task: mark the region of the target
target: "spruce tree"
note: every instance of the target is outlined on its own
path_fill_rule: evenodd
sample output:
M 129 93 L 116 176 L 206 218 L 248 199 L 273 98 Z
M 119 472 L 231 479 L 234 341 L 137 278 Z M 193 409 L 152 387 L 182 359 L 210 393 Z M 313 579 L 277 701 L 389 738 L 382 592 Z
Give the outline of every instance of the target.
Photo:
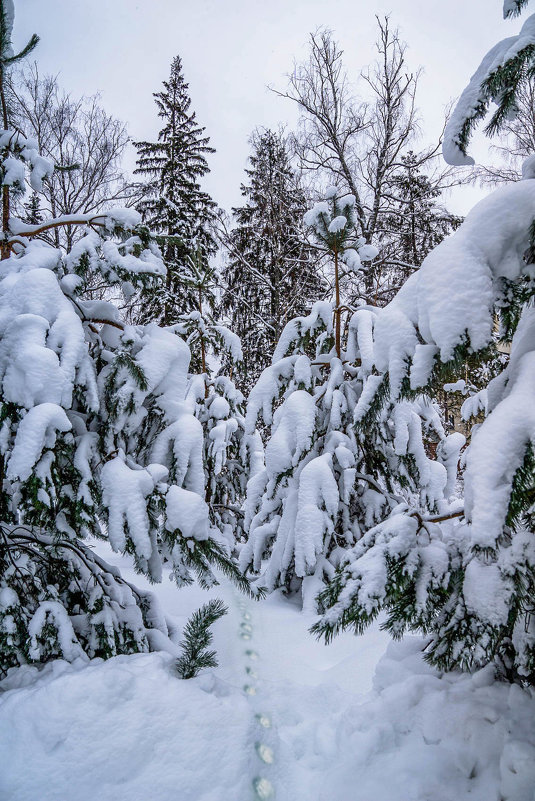
M 43 219 L 43 215 L 41 210 L 39 194 L 33 190 L 29 200 L 24 205 L 24 222 L 34 225 L 42 221 Z
M 460 225 L 463 219 L 451 213 L 438 202 L 442 192 L 422 170 L 418 156 L 410 150 L 401 160 L 399 172 L 392 177 L 392 205 L 382 221 L 379 237 L 382 257 L 377 261 L 376 270 L 378 276 L 377 299 L 383 304 L 389 300 L 410 274 L 419 267 L 429 252 Z
M 164 563 L 168 565 L 178 586 L 192 582 L 195 574 L 203 587 L 218 583 L 211 566 L 216 565 L 247 591 L 248 585 L 229 556 L 230 545 L 212 525 L 204 497 L 203 434 L 201 424 L 187 409 L 190 350 L 179 336 L 152 323 L 136 327 L 126 325 L 113 301 L 93 301 L 87 291 L 96 275 L 102 277 L 118 297 L 137 287 L 147 292 L 166 276 L 160 252 L 136 211 L 124 209 L 24 223 L 10 214 L 2 230 L 3 260 L 0 307 L 0 673 L 23 663 L 40 663 L 58 657 L 69 660 L 150 650 L 175 629 L 162 613 L 153 594 L 127 582 L 91 548 L 91 537 L 106 539 L 114 550 L 130 555 L 137 570 L 153 582 L 161 581 Z M 0 131 L 0 172 L 5 208 L 10 209 L 10 192 L 24 188 L 26 178 L 37 193 L 54 168 L 19 131 Z M 49 246 L 42 238 L 54 228 L 77 225 L 82 235 L 68 253 Z M 0 58 L 9 54 L 13 4 L 0 0 Z
M 173 59 L 169 80 L 163 82 L 163 90 L 154 94 L 159 116 L 163 123 L 156 142 L 135 142 L 138 152 L 137 168 L 134 172 L 146 178 L 144 197 L 138 207 L 146 224 L 156 233 L 167 268 L 167 280 L 157 294 L 142 295 L 138 315 L 140 321 L 154 320 L 164 325 L 176 323 L 181 314 L 197 308 L 196 281 L 195 270 L 208 268 L 209 257 L 215 252 L 215 244 L 211 231 L 215 204 L 207 193 L 201 190 L 199 182 L 209 171 L 206 155 L 214 152 L 203 129 L 198 125 L 188 92 L 188 85 L 183 78 L 181 58 L 177 56 Z
M 285 140 L 280 134 L 267 130 L 256 132 L 251 139 L 253 150 L 247 175 L 250 182 L 240 187 L 247 204 L 232 211 L 237 224 L 225 241 L 228 249 L 228 263 L 223 272 L 225 288 L 220 310 L 230 318 L 232 328 L 242 341 L 244 356 L 240 371 L 240 389 L 247 394 L 263 369 L 268 365 L 282 330 L 289 319 L 306 312 L 311 303 L 325 293 L 325 286 L 317 271 L 314 250 L 307 241 L 302 220 L 306 207 L 306 200 L 290 164 Z
M 422 515 L 441 508 L 446 492 L 452 487 L 455 459 L 432 461 L 425 452 L 424 438 L 434 439 L 451 455 L 463 440 L 446 438 L 436 408 L 424 397 L 384 404 L 376 417 L 370 405 L 375 393 L 384 399 L 389 388 L 372 369 L 370 344 L 378 312 L 367 306 L 352 312 L 341 304 L 338 289 L 335 303 L 315 302 L 309 315 L 291 320 L 282 333 L 270 367 L 266 368 L 249 396 L 246 421 L 251 431 L 259 416 L 270 432 L 265 451 L 265 468 L 250 480 L 247 493 L 245 522 L 248 539 L 240 554 L 242 570 L 249 569 L 270 592 L 280 586 L 290 593 L 301 592 L 306 607 L 315 610 L 315 596 L 325 582 L 334 577 L 337 565 L 369 528 L 411 501 Z M 337 283 L 343 269 L 359 269 L 362 260 L 371 258 L 377 252 L 355 235 L 353 197 L 338 195 L 335 188 L 329 188 L 326 200 L 320 202 L 305 216 L 322 249 L 328 250 L 334 260 Z M 340 323 L 349 314 L 347 326 Z
M 213 637 L 209 627 L 229 611 L 218 598 L 209 602 L 194 612 L 188 621 L 184 630 L 184 639 L 180 644 L 182 648 L 182 655 L 177 659 L 176 668 L 178 675 L 183 679 L 188 679 L 197 676 L 200 670 L 210 667 L 217 667 L 216 652 L 207 650 L 212 641 Z

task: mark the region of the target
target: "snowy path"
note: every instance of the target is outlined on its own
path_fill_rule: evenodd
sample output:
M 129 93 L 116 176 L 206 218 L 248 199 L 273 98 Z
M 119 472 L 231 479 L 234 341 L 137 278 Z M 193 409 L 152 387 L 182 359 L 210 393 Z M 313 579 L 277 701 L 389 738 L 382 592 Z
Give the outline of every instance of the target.
M 36 669 L 21 670 L 0 698 L 0 801 L 157 801 L 371 801 L 534 801 L 535 773 L 535 697 L 517 688 L 494 683 L 490 672 L 441 678 L 420 660 L 420 641 L 413 637 L 394 647 L 381 659 L 388 640 L 376 627 L 360 638 L 345 635 L 326 648 L 307 633 L 313 619 L 275 594 L 259 604 L 242 598 L 226 583 L 207 594 L 195 587 L 178 592 L 168 581 L 157 589 L 163 605 L 181 626 L 191 612 L 210 597 L 222 597 L 230 612 L 214 625 L 214 640 L 221 666 L 186 682 L 175 677 L 172 654 L 144 654 L 73 666 L 58 662 L 43 669 L 36 682 Z M 371 691 L 373 671 L 376 690 Z
M 258 768 L 252 780 L 252 788 L 257 798 L 261 801 L 268 801 L 276 796 L 272 780 L 273 766 L 275 759 L 275 753 L 276 735 L 274 731 L 271 714 L 263 707 L 261 673 L 262 662 L 260 652 L 254 648 L 254 634 L 253 615 L 250 608 L 244 600 L 238 598 L 237 605 L 241 615 L 241 620 L 239 631 L 240 645 L 248 646 L 243 649 L 244 667 L 244 678 L 245 682 L 243 690 L 249 700 L 251 709 L 251 726 L 253 731 L 254 749 L 258 764 Z

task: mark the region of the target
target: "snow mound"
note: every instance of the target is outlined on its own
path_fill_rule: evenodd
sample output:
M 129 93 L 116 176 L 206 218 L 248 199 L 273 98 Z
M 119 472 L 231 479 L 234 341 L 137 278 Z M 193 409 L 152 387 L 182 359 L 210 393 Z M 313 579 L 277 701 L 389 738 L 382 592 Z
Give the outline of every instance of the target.
M 209 676 L 183 682 L 172 673 L 172 657 L 160 653 L 113 658 L 105 662 L 96 659 L 85 669 L 58 660 L 46 668 L 36 686 L 6 693 L 1 700 L 0 758 L 3 766 L 0 778 L 0 797 L 6 801 L 52 801 L 61 798 L 72 798 L 73 787 L 77 801 L 118 801 L 150 799 L 154 801 L 219 801 L 226 797 L 246 798 L 248 793 L 246 760 L 252 750 L 246 746 L 247 726 L 246 698 Z M 31 751 L 22 744 L 26 737 Z
M 422 639 L 410 638 L 391 645 L 377 667 L 373 692 L 361 697 L 324 673 L 325 684 L 311 686 L 291 680 L 270 680 L 259 688 L 258 703 L 272 717 L 275 759 L 270 774 L 278 801 L 494 801 L 532 801 L 535 782 L 535 695 L 516 686 L 496 682 L 489 667 L 474 674 L 439 674 L 421 660 Z M 221 678 L 224 669 L 184 682 L 174 676 L 172 656 L 156 653 L 70 664 L 57 660 L 38 674 L 36 668 L 20 668 L 2 683 L 5 691 L 0 697 L 0 797 L 9 801 L 51 801 L 70 797 L 75 786 L 77 801 L 128 799 L 132 801 L 220 801 L 224 798 L 249 799 L 255 770 L 250 707 L 238 677 Z M 337 673 L 354 674 L 359 662 L 357 647 L 354 656 L 337 665 Z M 275 652 L 264 654 L 271 664 L 278 660 Z M 279 624 L 292 624 L 287 611 Z M 366 654 L 366 635 L 358 642 Z

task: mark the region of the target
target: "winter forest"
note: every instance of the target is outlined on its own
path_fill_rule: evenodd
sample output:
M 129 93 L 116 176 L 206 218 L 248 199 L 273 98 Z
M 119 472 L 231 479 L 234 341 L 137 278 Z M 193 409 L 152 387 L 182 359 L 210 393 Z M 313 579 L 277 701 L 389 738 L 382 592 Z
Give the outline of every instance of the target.
M 525 0 L 486 0 L 488 19 L 504 18 L 502 39 L 470 54 L 474 69 L 456 87 L 456 101 L 444 94 L 438 136 L 429 136 L 420 85 L 427 52 L 409 51 L 401 14 L 368 11 L 374 27 L 373 59 L 354 71 L 325 10 L 325 26 L 301 33 L 306 48 L 270 86 L 270 96 L 294 114 L 295 124 L 256 125 L 249 133 L 246 167 L 232 178 L 239 204 L 225 207 L 207 187 L 217 147 L 188 82 L 188 61 L 177 51 L 152 92 L 152 139 L 107 106 L 99 92 L 75 94 L 41 66 L 42 31 L 20 39 L 31 23 L 24 0 L 0 0 L 0 801 L 112 801 L 535 801 L 535 18 Z M 462 215 L 455 199 L 464 190 L 477 199 Z M 454 62 L 457 44 L 449 40 L 445 51 Z M 134 76 L 127 92 L 142 92 Z M 150 60 L 153 43 L 136 61 Z

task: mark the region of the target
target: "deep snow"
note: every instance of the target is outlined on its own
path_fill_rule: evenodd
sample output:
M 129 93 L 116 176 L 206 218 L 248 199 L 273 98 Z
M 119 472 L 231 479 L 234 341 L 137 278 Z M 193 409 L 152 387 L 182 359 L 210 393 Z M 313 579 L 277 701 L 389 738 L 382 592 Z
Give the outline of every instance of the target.
M 488 668 L 470 677 L 453 674 L 442 677 L 422 662 L 419 637 L 392 644 L 376 626 L 360 638 L 344 634 L 327 647 L 313 639 L 306 631 L 315 618 L 303 613 L 277 593 L 259 604 L 242 598 L 227 583 L 207 593 L 195 587 L 178 591 L 167 581 L 157 589 L 163 605 L 182 626 L 190 612 L 210 597 L 223 597 L 231 611 L 213 627 L 221 666 L 187 682 L 173 674 L 173 655 L 164 652 L 69 664 L 59 660 L 39 672 L 34 668 L 14 669 L 0 687 L 0 800 L 7 801 L 228 801 L 273 797 L 281 801 L 517 801 L 533 801 L 535 784 L 535 694 L 495 682 Z

